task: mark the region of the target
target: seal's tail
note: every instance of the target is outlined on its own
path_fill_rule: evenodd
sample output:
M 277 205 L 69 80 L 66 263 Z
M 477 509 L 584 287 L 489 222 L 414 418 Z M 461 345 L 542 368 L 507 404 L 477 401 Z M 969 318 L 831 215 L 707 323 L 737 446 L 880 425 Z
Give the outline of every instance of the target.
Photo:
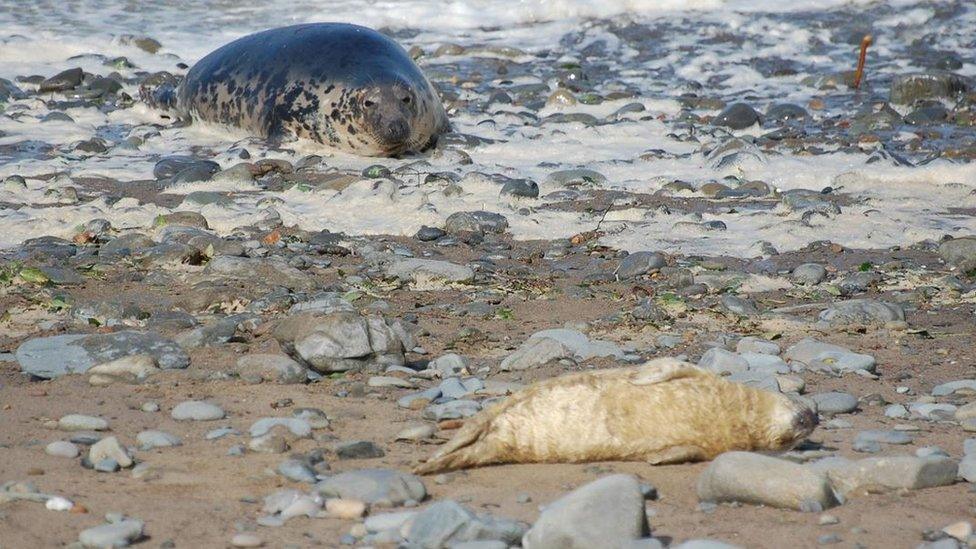
M 413 469 L 415 474 L 425 475 L 498 462 L 497 456 L 482 444 L 483 439 L 490 433 L 491 421 L 494 415 L 483 412 L 468 420 L 455 436 L 428 460 Z
M 141 100 L 153 108 L 166 111 L 176 109 L 177 87 L 180 82 L 180 78 L 162 70 L 147 77 L 140 85 L 139 94 Z

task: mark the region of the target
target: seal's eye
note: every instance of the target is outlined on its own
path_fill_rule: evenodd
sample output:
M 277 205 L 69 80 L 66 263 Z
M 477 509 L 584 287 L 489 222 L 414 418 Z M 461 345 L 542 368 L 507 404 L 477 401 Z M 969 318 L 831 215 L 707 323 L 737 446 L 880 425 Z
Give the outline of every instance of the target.
M 410 96 L 408 95 L 409 96 L 405 96 L 402 98 L 402 102 L 405 104 L 410 104 L 412 100 Z
M 364 107 L 369 108 L 373 107 L 375 104 L 376 103 L 370 100 L 365 100 L 363 103 Z

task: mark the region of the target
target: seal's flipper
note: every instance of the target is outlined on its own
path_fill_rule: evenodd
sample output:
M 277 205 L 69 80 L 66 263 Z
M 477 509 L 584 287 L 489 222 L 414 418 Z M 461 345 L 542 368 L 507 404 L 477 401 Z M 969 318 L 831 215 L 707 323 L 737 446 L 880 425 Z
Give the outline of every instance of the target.
M 707 457 L 703 449 L 696 446 L 676 446 L 657 452 L 650 454 L 645 457 L 646 461 L 652 465 L 658 465 L 682 463 L 706 460 Z
M 423 464 L 419 465 L 412 470 L 416 474 L 425 475 L 479 465 L 484 465 L 497 462 L 496 457 L 483 442 L 484 438 L 490 435 L 491 427 L 491 420 L 497 415 L 489 411 L 482 411 L 481 413 L 467 420 L 458 433 L 435 454 Z
M 650 385 L 674 380 L 682 378 L 700 376 L 706 373 L 693 364 L 671 358 L 662 358 L 649 361 L 637 369 L 631 379 L 629 380 L 631 384 L 638 385 Z

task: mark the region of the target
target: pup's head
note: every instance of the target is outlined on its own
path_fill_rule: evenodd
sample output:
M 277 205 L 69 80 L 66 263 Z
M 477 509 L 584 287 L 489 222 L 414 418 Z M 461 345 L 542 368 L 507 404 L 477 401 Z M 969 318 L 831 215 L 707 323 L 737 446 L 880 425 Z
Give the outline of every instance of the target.
M 793 447 L 810 435 L 818 423 L 817 414 L 808 406 L 799 400 L 782 395 L 775 395 L 774 406 L 771 416 L 771 420 L 767 433 L 773 450 L 786 450 Z

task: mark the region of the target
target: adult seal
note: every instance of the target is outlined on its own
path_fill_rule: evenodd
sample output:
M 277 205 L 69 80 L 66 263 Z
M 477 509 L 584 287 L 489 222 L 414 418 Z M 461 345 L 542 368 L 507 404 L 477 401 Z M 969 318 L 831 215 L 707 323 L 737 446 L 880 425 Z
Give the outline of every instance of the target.
M 179 85 L 161 86 L 143 95 L 154 105 L 174 108 L 180 117 L 239 127 L 265 138 L 286 138 L 291 136 L 309 139 L 358 155 L 387 156 L 424 149 L 436 143 L 437 137 L 450 128 L 446 112 L 433 87 L 404 49 L 393 40 L 369 28 L 343 23 L 312 23 L 272 29 L 240 38 L 210 53 L 193 66 Z

